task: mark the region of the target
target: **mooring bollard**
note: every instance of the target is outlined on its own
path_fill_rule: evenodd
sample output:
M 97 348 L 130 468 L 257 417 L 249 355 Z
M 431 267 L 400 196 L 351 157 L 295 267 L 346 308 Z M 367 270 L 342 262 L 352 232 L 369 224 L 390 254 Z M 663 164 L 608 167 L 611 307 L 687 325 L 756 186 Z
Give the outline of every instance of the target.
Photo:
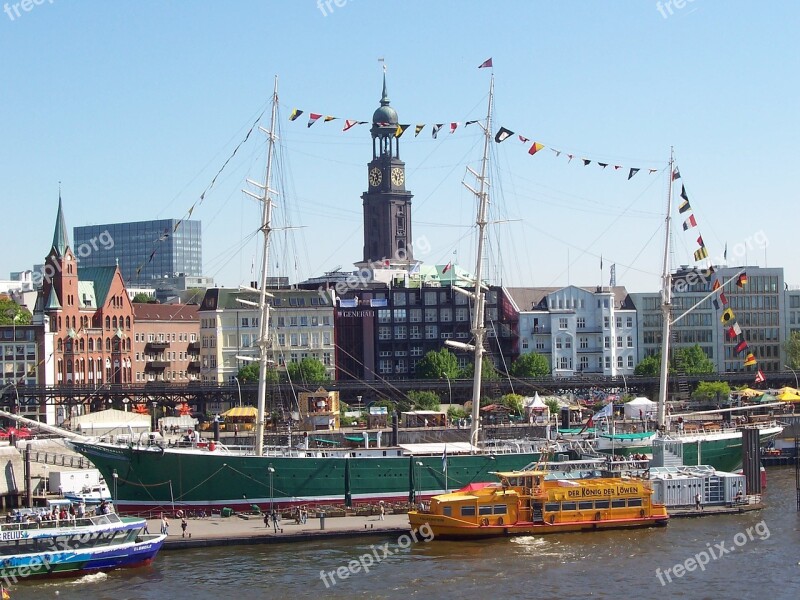
M 319 515 L 320 523 L 320 529 L 323 530 L 325 529 L 325 518 L 326 516 L 324 511 L 321 511 Z

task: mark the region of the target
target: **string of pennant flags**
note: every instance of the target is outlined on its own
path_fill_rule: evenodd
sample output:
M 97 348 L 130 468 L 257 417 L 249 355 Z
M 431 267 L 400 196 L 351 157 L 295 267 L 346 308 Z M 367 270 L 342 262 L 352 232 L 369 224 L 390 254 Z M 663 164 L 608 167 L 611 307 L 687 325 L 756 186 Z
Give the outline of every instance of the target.
M 742 356 L 743 366 L 757 366 L 758 362 L 748 343 L 724 292 L 723 285 L 709 258 L 709 254 L 702 235 L 698 235 L 696 242 L 699 248 L 694 251 L 695 262 L 701 263 L 705 261 L 709 262 L 708 266 L 704 271 L 705 276 L 711 277 L 711 290 L 717 293 L 711 301 L 716 311 L 722 309 L 720 320 L 723 326 L 727 340 L 731 343 L 735 343 L 734 352 L 736 356 Z M 680 203 L 678 209 L 679 215 L 687 215 L 681 226 L 685 232 L 698 227 L 697 219 L 691 206 L 685 184 L 681 183 Z M 743 289 L 748 282 L 747 274 L 743 270 L 736 278 L 736 286 Z M 755 382 L 760 383 L 767 379 L 761 369 L 757 367 Z M 679 170 L 676 166 L 672 174 L 672 182 L 682 178 Z M 722 257 L 727 258 L 727 244 Z
M 528 145 L 528 153 L 532 156 L 546 149 L 550 149 L 557 158 L 563 156 L 570 162 L 576 158 L 585 166 L 594 163 L 603 169 L 610 168 L 609 170 L 627 172 L 628 181 L 644 169 L 649 174 L 655 174 L 660 169 L 652 168 L 632 167 L 580 157 L 574 153 L 566 152 L 546 145 L 521 134 L 517 134 L 513 131 L 505 127 L 500 127 L 494 138 L 496 143 L 501 143 L 515 136 L 523 144 Z M 338 120 L 343 122 L 342 132 L 348 131 L 356 126 L 368 124 L 371 122 L 354 119 L 342 119 L 338 117 L 321 113 L 309 112 L 307 126 L 309 128 L 319 121 L 330 122 Z M 437 139 L 440 133 L 448 130 L 450 135 L 454 133 L 463 125 L 463 129 L 480 121 L 478 120 L 471 120 L 464 122 L 454 121 L 429 124 L 432 139 Z M 394 135 L 395 138 L 400 138 L 411 128 L 413 124 L 397 124 Z M 288 119 L 295 122 L 306 113 L 303 109 L 293 108 Z M 419 123 L 414 126 L 414 137 L 418 137 L 429 125 L 425 123 Z M 379 126 L 393 126 L 389 123 L 375 123 Z

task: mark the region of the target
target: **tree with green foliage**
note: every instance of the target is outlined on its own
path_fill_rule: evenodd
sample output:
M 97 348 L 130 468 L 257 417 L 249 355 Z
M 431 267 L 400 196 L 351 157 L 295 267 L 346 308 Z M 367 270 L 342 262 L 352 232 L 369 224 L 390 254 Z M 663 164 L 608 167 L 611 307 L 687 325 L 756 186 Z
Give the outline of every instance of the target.
M 25 307 L 18 304 L 7 296 L 3 295 L 0 298 L 0 325 L 29 325 L 32 321 L 32 315 Z
M 537 353 L 529 353 L 521 356 L 512 364 L 510 371 L 511 375 L 515 377 L 540 377 L 549 375 L 551 372 L 550 365 L 546 357 Z
M 712 382 L 705 381 L 699 382 L 692 395 L 696 399 L 705 401 L 726 402 L 730 396 L 731 389 L 728 383 L 720 381 Z
M 140 292 L 135 294 L 132 300 L 132 303 L 146 303 L 155 302 L 154 298 L 148 294 L 144 292 Z
M 634 374 L 638 376 L 659 376 L 661 364 L 661 353 L 648 356 L 641 360 L 634 370 Z
M 503 395 L 499 400 L 498 403 L 504 406 L 510 410 L 510 414 L 517 416 L 521 416 L 524 410 L 523 405 L 523 396 L 516 394 L 511 393 Z
M 445 347 L 437 351 L 428 351 L 417 364 L 415 369 L 415 373 L 418 378 L 427 379 L 438 379 L 447 377 L 452 380 L 458 377 L 460 373 L 456 356 Z
M 793 331 L 788 339 L 785 343 L 784 346 L 787 358 L 787 366 L 793 369 L 800 369 L 800 332 Z
M 240 383 L 247 383 L 258 382 L 259 376 L 259 370 L 260 366 L 258 362 L 249 362 L 240 368 L 236 376 Z M 277 371 L 274 366 L 268 365 L 266 379 L 267 383 L 279 383 L 279 376 Z
M 481 380 L 483 382 L 500 380 L 500 376 L 492 361 L 488 356 L 484 356 L 482 361 Z M 474 364 L 468 363 L 460 374 L 460 378 L 470 379 L 474 377 Z
M 672 366 L 681 372 L 688 375 L 707 374 L 715 372 L 715 366 L 698 344 L 694 346 L 676 349 L 673 354 Z
M 312 384 L 323 383 L 329 381 L 329 377 L 324 364 L 316 358 L 307 357 L 298 362 L 289 362 L 287 365 L 287 373 L 291 381 L 306 384 Z
M 440 398 L 435 392 L 429 391 L 410 391 L 407 395 L 415 410 L 427 410 L 436 411 L 440 410 Z
M 549 408 L 551 415 L 559 415 L 560 411 L 560 405 L 558 401 L 554 398 L 549 398 L 544 400 L 544 404 Z
M 467 418 L 471 415 L 464 409 L 451 405 L 448 409 L 447 413 L 448 419 L 452 422 Z

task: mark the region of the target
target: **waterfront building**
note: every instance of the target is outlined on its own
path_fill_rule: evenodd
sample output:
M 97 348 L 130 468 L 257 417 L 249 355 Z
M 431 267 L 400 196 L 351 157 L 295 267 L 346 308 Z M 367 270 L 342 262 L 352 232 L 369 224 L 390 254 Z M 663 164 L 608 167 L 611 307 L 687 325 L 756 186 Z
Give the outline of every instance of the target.
M 98 386 L 105 384 L 132 382 L 132 359 L 133 310 L 118 266 L 86 267 L 79 266 L 69 241 L 61 200 L 59 200 L 52 246 L 45 262 L 42 286 L 37 298 L 33 322 L 44 326 L 43 341 L 40 346 L 46 371 L 42 382 L 46 384 Z
M 422 266 L 420 277 L 413 277 L 406 281 L 400 277 L 391 285 L 377 283 L 348 291 L 337 299 L 336 317 L 336 349 L 337 379 L 371 380 L 414 378 L 416 365 L 428 351 L 443 349 L 446 339 L 467 343 L 472 340 L 471 327 L 472 309 L 469 297 L 453 291 L 453 287 L 469 280 L 469 276 L 459 268 L 451 268 L 444 272 L 445 266 Z M 489 285 L 485 300 L 486 336 L 486 356 L 500 371 L 506 371 L 518 354 L 515 317 L 510 299 L 502 287 Z M 472 363 L 472 353 L 454 351 L 461 369 Z
M 35 420 L 46 420 L 48 410 L 52 414 L 48 422 L 53 422 L 53 407 L 40 406 L 38 399 L 28 396 L 25 392 L 26 386 L 45 384 L 46 368 L 42 356 L 47 356 L 45 344 L 44 326 L 40 324 L 36 325 L 21 325 L 13 324 L 0 326 L 0 394 L 6 401 L 6 406 L 14 406 L 17 413 Z
M 198 314 L 199 306 L 195 304 L 183 305 L 173 304 L 133 303 L 135 328 L 134 335 L 134 376 L 135 382 L 159 381 L 177 383 L 185 383 L 199 379 L 200 369 L 199 318 Z
M 637 362 L 637 328 L 636 307 L 630 295 L 624 287 L 586 287 L 568 286 L 561 288 L 509 288 L 508 293 L 518 314 L 518 327 L 521 355 L 533 352 L 547 356 L 554 377 L 568 377 L 584 374 L 614 376 L 633 374 Z
M 155 220 L 82 226 L 74 228 L 75 251 L 81 267 L 106 267 L 118 264 L 126 284 L 137 286 L 163 287 L 160 280 L 187 277 L 202 277 L 202 247 L 201 222 L 196 220 L 159 219 Z
M 784 345 L 788 331 L 786 323 L 787 312 L 786 301 L 797 303 L 800 309 L 800 294 L 792 301 L 793 295 L 785 290 L 783 268 L 743 267 L 715 267 L 714 275 L 720 282 L 726 304 L 722 302 L 718 294 L 708 298 L 714 280 L 702 270 L 682 265 L 673 276 L 672 309 L 672 348 L 685 348 L 698 344 L 720 373 L 753 371 L 774 372 L 781 371 L 786 361 Z M 662 318 L 660 292 L 631 294 L 638 309 L 639 331 L 639 359 L 661 352 Z M 752 352 L 758 361 L 756 366 L 744 367 L 744 353 L 736 353 L 736 347 L 743 339 L 748 345 L 748 352 Z M 726 334 L 728 327 L 736 322 L 743 333 L 734 339 Z M 730 308 L 736 317 L 725 326 L 722 322 L 723 310 Z M 742 283 L 738 277 L 743 272 L 746 276 L 746 283 Z
M 212 288 L 207 290 L 199 309 L 200 329 L 200 374 L 202 382 L 230 382 L 248 361 L 241 357 L 257 359 L 259 355 L 260 313 L 257 307 L 259 293 L 232 289 Z M 335 371 L 333 305 L 332 292 L 297 289 L 284 290 L 268 290 L 273 297 L 268 299 L 270 303 L 269 346 L 270 358 L 279 370 L 285 370 L 288 363 L 296 363 L 305 358 L 318 359 L 332 377 Z

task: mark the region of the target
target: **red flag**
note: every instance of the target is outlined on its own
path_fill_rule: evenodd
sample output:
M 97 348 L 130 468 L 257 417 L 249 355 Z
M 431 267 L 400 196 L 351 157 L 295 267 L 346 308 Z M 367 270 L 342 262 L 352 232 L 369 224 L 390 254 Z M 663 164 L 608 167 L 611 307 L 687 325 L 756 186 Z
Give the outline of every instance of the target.
M 755 383 L 761 383 L 765 381 L 766 379 L 764 373 L 759 369 L 757 372 L 755 379 Z
M 727 336 L 729 339 L 733 339 L 738 335 L 733 327 L 729 327 L 727 331 Z
M 478 68 L 491 68 L 493 67 L 492 58 L 489 58 L 481 64 Z
M 452 264 L 451 262 L 447 262 L 449 263 L 443 268 L 442 272 L 443 274 L 450 270 L 452 266 Z
M 310 113 L 308 122 L 307 127 L 311 127 L 318 119 L 322 117 L 322 115 L 320 114 L 314 113 Z
M 746 341 L 740 341 L 735 348 L 736 355 L 737 354 L 739 354 L 748 348 L 748 345 Z

